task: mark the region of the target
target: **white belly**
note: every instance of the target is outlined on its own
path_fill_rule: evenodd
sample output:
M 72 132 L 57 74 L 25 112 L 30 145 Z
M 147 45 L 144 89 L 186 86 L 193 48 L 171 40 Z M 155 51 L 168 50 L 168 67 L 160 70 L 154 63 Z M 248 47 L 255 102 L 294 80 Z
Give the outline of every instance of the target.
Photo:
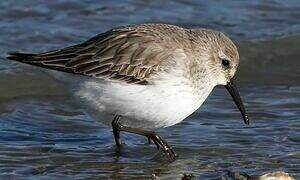
M 155 128 L 171 126 L 183 120 L 200 107 L 209 94 L 211 89 L 204 90 L 202 96 L 195 95 L 190 87 L 184 86 L 156 85 L 130 85 L 123 83 L 122 84 L 116 83 L 93 80 L 88 80 L 81 83 L 78 89 L 75 89 L 75 95 L 81 102 L 83 106 L 87 108 L 88 112 L 97 120 L 105 123 L 106 124 L 111 123 L 113 116 L 118 115 L 122 115 L 122 123 L 132 127 Z
M 166 81 L 158 83 L 154 85 L 138 85 L 122 83 L 109 82 L 98 79 L 96 79 L 64 73 L 56 72 L 51 73 L 54 77 L 68 86 L 71 92 L 80 103 L 81 106 L 86 109 L 91 116 L 97 121 L 110 125 L 115 115 L 122 115 L 121 123 L 133 127 L 138 127 L 146 129 L 150 129 L 170 126 L 180 122 L 199 108 L 213 89 L 214 85 L 203 82 L 203 86 L 197 88 L 197 92 L 190 86 L 185 84 L 183 79 L 172 78 L 173 81 Z

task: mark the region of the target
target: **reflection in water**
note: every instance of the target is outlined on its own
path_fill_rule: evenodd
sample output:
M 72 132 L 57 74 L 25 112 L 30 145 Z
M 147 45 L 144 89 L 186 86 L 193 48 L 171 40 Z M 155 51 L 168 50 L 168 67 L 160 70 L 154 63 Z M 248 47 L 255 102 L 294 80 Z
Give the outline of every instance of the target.
M 300 39 L 297 35 L 274 40 L 274 37 L 300 32 L 299 15 L 299 3 L 292 0 L 283 2 L 275 1 L 230 1 L 223 3 L 216 1 L 203 2 L 191 0 L 143 1 L 77 1 L 56 1 L 38 2 L 30 0 L 26 1 L 0 1 L 0 40 L 0 165 L 1 179 L 22 177 L 63 179 L 86 178 L 116 178 L 139 179 L 150 178 L 154 176 L 168 179 L 181 178 L 184 174 L 203 179 L 211 179 L 218 178 L 228 170 L 235 172 L 244 172 L 251 175 L 280 170 L 287 172 L 299 178 L 300 160 L 300 124 L 299 47 Z M 239 113 L 225 89 L 218 87 L 201 108 L 180 124 L 160 131 L 180 156 L 174 163 L 166 164 L 160 159 L 160 153 L 153 155 L 156 151 L 155 145 L 148 145 L 145 138 L 128 134 L 122 134 L 126 144 L 120 157 L 115 154 L 114 140 L 110 128 L 97 123 L 77 105 L 72 100 L 65 92 L 62 86 L 37 69 L 3 60 L 7 52 L 17 50 L 38 52 L 76 43 L 103 31 L 116 26 L 144 22 L 164 22 L 191 27 L 208 27 L 224 31 L 240 42 L 241 68 L 240 67 L 241 94 L 253 122 L 249 127 L 243 124 Z M 269 41 L 247 41 L 261 38 Z

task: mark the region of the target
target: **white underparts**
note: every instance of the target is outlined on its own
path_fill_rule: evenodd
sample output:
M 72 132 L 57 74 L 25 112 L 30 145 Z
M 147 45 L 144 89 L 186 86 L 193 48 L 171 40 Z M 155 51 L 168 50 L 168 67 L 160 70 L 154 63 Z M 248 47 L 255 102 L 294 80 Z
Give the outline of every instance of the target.
M 108 82 L 99 81 L 95 80 L 86 80 L 80 83 L 79 87 L 76 91 L 75 95 L 89 110 L 99 121 L 110 123 L 112 116 L 117 115 L 121 115 L 124 124 L 135 127 L 141 127 L 154 128 L 170 126 L 180 122 L 200 107 L 211 91 L 213 87 L 207 86 L 201 89 L 201 94 L 195 94 L 193 89 L 190 86 L 182 84 L 178 84 L 179 81 L 175 84 L 160 83 L 151 85 L 138 85 L 122 83 Z M 101 118 L 107 118 L 102 120 Z

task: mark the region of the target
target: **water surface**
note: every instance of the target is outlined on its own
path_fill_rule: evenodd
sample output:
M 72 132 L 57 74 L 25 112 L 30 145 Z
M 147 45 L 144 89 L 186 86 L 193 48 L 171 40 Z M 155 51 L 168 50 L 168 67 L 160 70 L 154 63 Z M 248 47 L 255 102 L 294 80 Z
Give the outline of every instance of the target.
M 20 178 L 25 176 L 34 179 L 84 179 L 88 178 L 135 179 L 148 179 L 154 176 L 167 179 L 179 179 L 185 174 L 190 174 L 199 179 L 218 179 L 226 170 L 244 172 L 253 175 L 272 171 L 283 170 L 300 179 L 300 63 L 299 59 L 300 31 L 300 5 L 297 0 L 279 1 L 209 1 L 195 1 L 168 0 L 159 2 L 130 0 L 124 1 L 67 1 L 63 0 L 47 1 L 19 1 L 14 0 L 0 2 L 0 127 L 0 166 L 1 178 Z M 249 126 L 244 125 L 240 115 L 231 98 L 223 87 L 217 87 L 201 108 L 180 124 L 158 131 L 173 147 L 179 155 L 179 159 L 170 164 L 163 162 L 153 145 L 148 145 L 145 138 L 127 134 L 121 134 L 126 144 L 121 156 L 116 155 L 111 128 L 97 123 L 68 95 L 63 87 L 45 73 L 38 69 L 4 60 L 7 52 L 18 50 L 36 52 L 53 49 L 80 42 L 96 34 L 116 26 L 146 22 L 165 22 L 190 27 L 206 27 L 221 30 L 227 33 L 238 43 L 242 60 L 239 72 L 239 82 L 241 94 L 253 123 Z

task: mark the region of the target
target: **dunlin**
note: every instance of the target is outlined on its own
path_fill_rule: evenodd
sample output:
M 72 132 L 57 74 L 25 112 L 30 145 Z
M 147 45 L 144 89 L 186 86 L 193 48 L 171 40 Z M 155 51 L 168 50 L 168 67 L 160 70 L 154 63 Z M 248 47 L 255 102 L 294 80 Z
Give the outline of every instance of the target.
M 234 82 L 234 78 L 239 62 L 239 55 L 236 47 L 232 41 L 221 32 L 207 29 L 188 29 L 166 24 L 144 24 L 130 26 L 118 27 L 98 35 L 80 44 L 52 51 L 37 54 L 29 53 L 9 53 L 8 59 L 57 71 L 50 71 L 57 79 L 65 84 L 74 96 L 89 113 L 98 120 L 106 124 L 112 124 L 113 132 L 118 150 L 121 148 L 120 131 L 142 135 L 148 138 L 149 142 L 153 141 L 158 149 L 162 149 L 170 160 L 174 160 L 177 155 L 164 139 L 152 130 L 156 128 L 167 127 L 179 123 L 199 108 L 216 85 L 224 85 L 233 98 L 243 117 L 245 123 L 249 125 L 249 120 Z

